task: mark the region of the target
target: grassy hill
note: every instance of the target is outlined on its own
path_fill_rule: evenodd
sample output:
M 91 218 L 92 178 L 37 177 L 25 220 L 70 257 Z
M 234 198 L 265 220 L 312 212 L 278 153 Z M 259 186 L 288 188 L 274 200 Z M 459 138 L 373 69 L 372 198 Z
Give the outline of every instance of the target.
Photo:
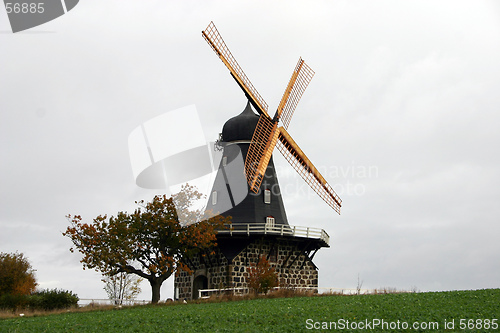
M 0 332 L 293 332 L 325 330 L 338 331 L 372 331 L 389 332 L 393 331 L 432 332 L 500 332 L 500 288 L 487 290 L 367 295 L 348 296 L 297 297 L 291 298 L 259 299 L 214 303 L 186 304 L 146 306 L 103 311 L 81 312 L 71 312 L 54 315 L 35 317 L 24 317 L 0 320 Z

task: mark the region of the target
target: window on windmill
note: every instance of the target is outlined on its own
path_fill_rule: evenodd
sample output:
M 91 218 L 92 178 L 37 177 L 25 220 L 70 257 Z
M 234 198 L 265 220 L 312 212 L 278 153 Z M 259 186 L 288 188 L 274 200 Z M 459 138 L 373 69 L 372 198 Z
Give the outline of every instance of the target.
M 273 246 L 270 251 L 269 254 L 269 261 L 272 262 L 276 262 L 277 260 L 277 251 L 275 247 Z
M 271 191 L 267 189 L 265 190 L 264 191 L 264 203 L 269 204 L 271 203 Z
M 273 228 L 275 225 L 275 218 L 271 216 L 267 216 L 269 217 L 266 217 L 266 228 Z
M 224 156 L 222 159 L 222 165 L 223 167 L 227 166 L 227 156 Z
M 213 191 L 212 196 L 212 205 L 216 205 L 217 203 L 217 191 Z

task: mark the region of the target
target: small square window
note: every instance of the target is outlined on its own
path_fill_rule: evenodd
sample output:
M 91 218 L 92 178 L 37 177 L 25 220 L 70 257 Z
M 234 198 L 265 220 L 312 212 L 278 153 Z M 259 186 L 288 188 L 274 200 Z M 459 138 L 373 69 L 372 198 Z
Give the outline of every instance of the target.
M 212 205 L 216 205 L 217 203 L 217 191 L 213 191 L 212 196 Z
M 265 190 L 264 191 L 264 203 L 269 204 L 271 203 L 271 191 L 267 189 Z
M 266 228 L 273 228 L 275 225 L 275 221 L 274 217 L 268 216 L 270 217 L 266 217 Z

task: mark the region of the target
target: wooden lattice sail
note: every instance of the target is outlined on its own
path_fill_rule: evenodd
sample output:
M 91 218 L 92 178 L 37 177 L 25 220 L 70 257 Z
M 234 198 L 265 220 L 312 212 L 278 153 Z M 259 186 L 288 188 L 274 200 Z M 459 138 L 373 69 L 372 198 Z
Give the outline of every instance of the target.
M 252 104 L 260 114 L 264 114 L 268 116 L 267 111 L 268 107 L 267 104 L 257 91 L 251 82 L 241 68 L 229 50 L 219 33 L 213 22 L 211 22 L 207 28 L 202 33 L 202 35 L 229 70 L 231 74 L 245 93 Z
M 300 57 L 298 62 L 281 100 L 277 110 L 277 117 L 282 123 L 284 128 L 288 129 L 291 118 L 302 95 L 315 73 Z
M 251 141 L 249 149 L 245 161 L 245 172 L 248 183 L 252 192 L 256 193 L 259 191 L 263 178 L 273 151 L 278 139 L 277 122 L 274 122 L 264 115 L 261 115 Z
M 279 133 L 278 149 L 297 172 L 322 199 L 336 211 L 340 214 L 340 209 L 342 201 L 318 170 L 307 157 L 284 128 L 280 126 Z

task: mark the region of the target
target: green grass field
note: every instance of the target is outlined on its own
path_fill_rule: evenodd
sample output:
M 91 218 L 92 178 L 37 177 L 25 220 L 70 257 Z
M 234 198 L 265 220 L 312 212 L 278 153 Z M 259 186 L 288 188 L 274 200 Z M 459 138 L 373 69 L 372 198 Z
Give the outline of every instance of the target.
M 380 332 L 402 331 L 423 332 L 500 332 L 500 288 L 487 290 L 419 293 L 382 294 L 374 295 L 305 297 L 248 300 L 214 303 L 194 303 L 170 305 L 146 306 L 103 311 L 75 312 L 35 317 L 23 317 L 0 320 L 0 332 L 292 332 L 326 330 L 347 332 L 351 331 Z

